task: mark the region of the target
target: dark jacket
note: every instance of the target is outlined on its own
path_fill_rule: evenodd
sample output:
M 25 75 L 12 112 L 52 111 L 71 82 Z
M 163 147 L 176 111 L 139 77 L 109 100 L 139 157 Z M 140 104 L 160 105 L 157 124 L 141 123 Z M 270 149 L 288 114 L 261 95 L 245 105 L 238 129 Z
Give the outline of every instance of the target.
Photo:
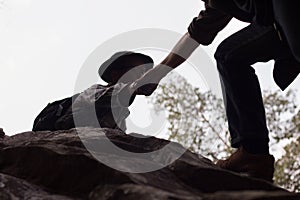
M 273 0 L 207 0 L 208 4 L 212 7 L 222 10 L 227 13 L 240 20 L 250 22 L 255 22 L 261 25 L 269 25 L 273 24 L 274 20 L 272 1 Z
M 255 22 L 262 25 L 272 25 L 274 20 L 273 19 L 272 4 L 271 0 L 203 0 L 205 3 L 205 9 L 200 12 L 199 16 L 194 18 L 188 29 L 189 32 L 192 37 L 201 44 L 205 45 L 209 45 L 213 40 L 219 31 L 221 31 L 230 21 L 233 17 L 241 21 L 250 23 Z
M 273 24 L 274 20 L 273 8 L 272 4 L 272 0 L 234 0 L 235 4 L 242 10 L 248 13 L 252 16 L 252 21 L 254 21 L 259 24 L 264 25 L 269 25 Z
M 188 31 L 191 37 L 196 40 L 199 44 L 206 45 L 211 44 L 214 39 L 219 32 L 228 24 L 233 17 L 237 19 L 242 21 L 251 23 L 258 20 L 262 24 L 272 24 L 272 15 L 271 11 L 265 11 L 265 17 L 262 12 L 265 10 L 271 10 L 273 9 L 267 6 L 270 6 L 270 0 L 205 0 L 205 10 L 202 10 L 198 16 L 194 18 L 189 27 L 188 26 Z M 275 62 L 274 72 L 273 76 L 276 83 L 282 90 L 286 89 L 298 75 L 300 71 L 299 66 L 291 65 L 284 63 Z

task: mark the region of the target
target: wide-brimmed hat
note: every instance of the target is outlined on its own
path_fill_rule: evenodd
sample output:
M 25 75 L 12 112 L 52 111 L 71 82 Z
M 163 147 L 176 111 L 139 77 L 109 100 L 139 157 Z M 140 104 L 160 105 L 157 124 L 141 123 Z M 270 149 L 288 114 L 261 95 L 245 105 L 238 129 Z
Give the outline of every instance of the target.
M 129 51 L 121 51 L 123 52 L 118 52 L 116 53 L 99 67 L 98 73 L 101 78 L 102 79 L 106 82 L 108 83 L 112 82 L 112 78 L 111 74 L 113 70 L 122 70 L 126 71 L 123 69 L 129 70 L 137 66 L 136 62 L 140 64 L 137 65 L 143 65 L 145 71 L 149 70 L 153 67 L 154 63 L 152 58 L 146 55 Z

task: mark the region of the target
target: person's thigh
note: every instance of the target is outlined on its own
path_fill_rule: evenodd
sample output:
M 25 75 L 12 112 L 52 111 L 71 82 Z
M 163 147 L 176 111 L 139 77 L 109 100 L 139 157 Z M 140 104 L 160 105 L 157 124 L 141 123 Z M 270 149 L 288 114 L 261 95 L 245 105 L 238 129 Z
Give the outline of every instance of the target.
M 281 42 L 275 29 L 271 26 L 266 27 L 258 25 L 254 23 L 250 25 L 230 36 L 221 43 L 218 48 L 215 54 L 215 58 L 219 61 L 223 61 L 229 63 L 239 63 L 244 64 L 251 65 L 257 62 L 266 62 L 270 60 L 275 59 L 280 53 L 281 46 Z
M 293 1 L 283 0 L 273 0 L 273 4 L 274 14 L 275 19 L 279 25 L 286 39 L 293 54 L 298 61 L 300 61 L 300 24 L 298 20 L 300 19 L 300 11 L 299 13 L 300 1 L 298 0 Z

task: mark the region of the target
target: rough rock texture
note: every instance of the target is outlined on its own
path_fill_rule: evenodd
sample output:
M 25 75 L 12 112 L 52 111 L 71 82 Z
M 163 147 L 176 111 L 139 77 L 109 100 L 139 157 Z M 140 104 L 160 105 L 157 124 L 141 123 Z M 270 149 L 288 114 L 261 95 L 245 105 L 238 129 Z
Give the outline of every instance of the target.
M 21 179 L 16 178 L 8 175 L 0 174 L 0 199 L 3 200 L 21 199 L 34 200 L 38 199 L 57 200 L 57 199 L 64 200 L 69 200 L 73 199 L 65 196 L 51 194 L 45 191 L 41 188 L 37 186 L 30 184 L 27 182 Z
M 253 179 L 219 169 L 210 161 L 200 156 L 187 151 L 177 160 L 167 167 L 154 172 L 142 173 L 129 173 L 116 170 L 105 165 L 95 159 L 84 147 L 74 128 L 67 131 L 45 132 L 26 132 L 10 137 L 5 137 L 0 140 L 0 199 L 4 199 L 10 195 L 15 194 L 16 199 L 49 199 L 91 199 L 95 200 L 114 199 L 139 199 L 148 200 L 157 199 L 161 200 L 168 199 L 188 200 L 193 199 L 206 199 L 211 200 L 220 199 L 224 200 L 228 199 L 237 200 L 243 199 L 247 200 L 260 199 L 300 199 L 296 194 L 289 193 L 271 184 L 257 179 Z M 107 129 L 80 128 L 81 139 L 88 143 L 97 140 L 103 147 L 101 153 L 97 155 L 102 159 L 106 159 L 116 163 L 123 169 L 153 164 L 155 160 L 146 160 L 138 156 L 134 158 L 130 157 L 117 158 L 105 149 L 105 142 L 101 143 L 107 137 L 116 145 L 125 150 L 138 153 L 152 152 L 165 146 L 169 141 L 158 139 L 153 137 L 145 138 L 134 137 L 115 130 Z M 162 156 L 161 160 L 168 160 L 172 151 Z M 126 164 L 134 159 L 134 166 Z M 95 150 L 99 147 L 95 146 Z

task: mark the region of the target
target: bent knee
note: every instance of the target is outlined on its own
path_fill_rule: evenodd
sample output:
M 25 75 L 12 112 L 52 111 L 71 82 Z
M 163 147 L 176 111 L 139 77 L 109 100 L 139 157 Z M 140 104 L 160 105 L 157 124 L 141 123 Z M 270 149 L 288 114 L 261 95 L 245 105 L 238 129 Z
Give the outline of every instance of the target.
M 218 47 L 214 55 L 214 57 L 217 63 L 217 68 L 220 74 L 224 73 L 226 71 L 230 70 L 234 65 L 232 63 L 232 56 L 230 54 L 230 49 L 228 49 L 222 42 Z
M 222 45 L 218 46 L 218 47 L 215 53 L 214 52 L 214 57 L 217 62 L 219 63 L 221 62 L 222 64 L 225 60 L 226 56 L 226 51 L 224 51 L 222 47 L 220 46 Z
M 216 58 L 217 63 L 227 64 L 235 62 L 236 59 L 237 61 L 236 55 L 235 57 L 235 52 L 232 47 L 230 49 L 226 43 L 226 41 L 223 41 L 218 47 L 214 55 L 215 60 Z

